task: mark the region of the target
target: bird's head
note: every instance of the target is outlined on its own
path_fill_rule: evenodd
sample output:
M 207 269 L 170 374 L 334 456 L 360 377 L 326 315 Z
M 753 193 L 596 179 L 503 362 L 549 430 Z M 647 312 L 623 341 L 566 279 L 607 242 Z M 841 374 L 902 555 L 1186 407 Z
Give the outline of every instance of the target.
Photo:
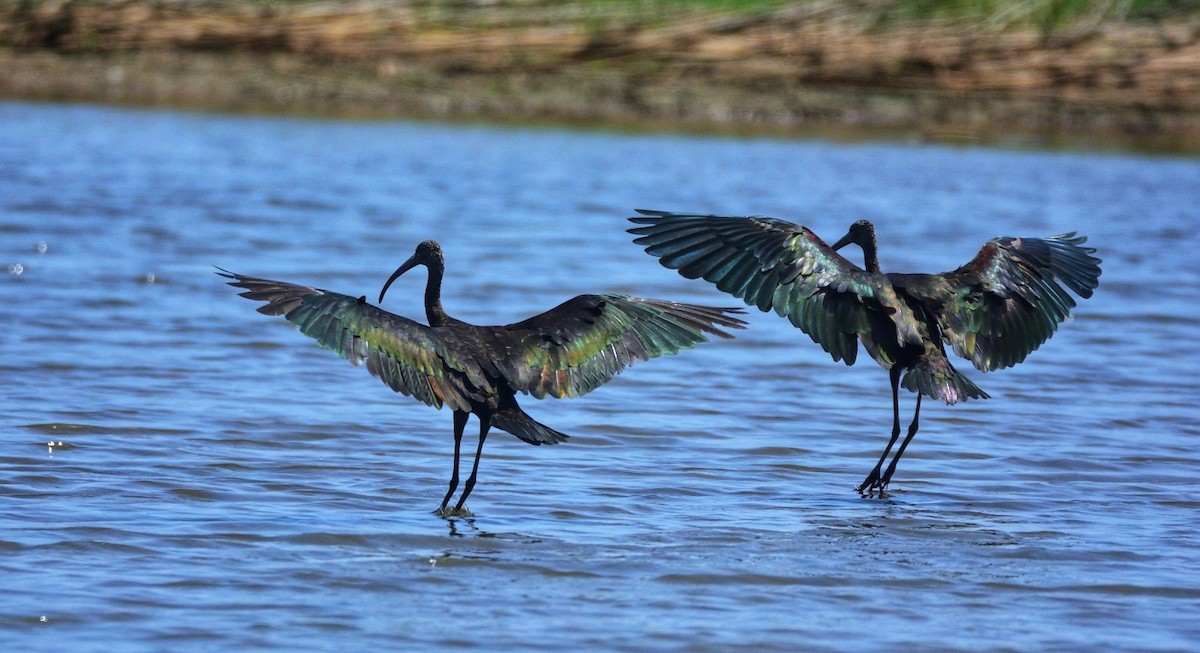
M 858 220 L 851 225 L 847 234 L 833 244 L 832 249 L 836 251 L 849 244 L 853 243 L 858 245 L 866 251 L 869 246 L 873 251 L 875 242 L 875 234 L 873 225 L 870 221 L 864 220 Z
M 444 257 L 439 244 L 433 240 L 427 240 L 418 244 L 412 256 L 399 267 L 395 271 L 386 282 L 382 288 L 379 297 L 379 303 L 382 303 L 385 294 L 392 283 L 407 271 L 419 265 L 444 267 Z

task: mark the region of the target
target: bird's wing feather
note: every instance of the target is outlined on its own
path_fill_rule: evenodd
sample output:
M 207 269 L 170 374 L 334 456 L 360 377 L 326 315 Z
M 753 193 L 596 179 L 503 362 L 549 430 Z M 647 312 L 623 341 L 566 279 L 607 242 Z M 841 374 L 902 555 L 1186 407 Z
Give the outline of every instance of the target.
M 702 278 L 763 311 L 774 309 L 820 344 L 835 360 L 856 361 L 858 336 L 868 333 L 884 318 L 895 322 L 899 343 L 920 342 L 910 310 L 881 275 L 870 274 L 840 255 L 808 228 L 769 217 L 735 217 L 639 210 L 642 215 L 629 220 L 641 226 L 628 230 L 639 237 L 634 240 L 667 267 L 678 270 L 685 278 Z
M 218 274 L 232 280 L 229 285 L 246 290 L 239 295 L 251 300 L 267 302 L 257 311 L 269 315 L 282 315 L 323 347 L 330 349 L 355 365 L 365 364 L 370 373 L 379 378 L 393 390 L 440 408 L 444 402 L 456 410 L 470 411 L 470 398 L 490 390 L 490 385 L 471 355 L 455 345 L 452 335 L 388 312 L 369 304 L 365 300 L 306 286 L 245 276 L 221 270 Z
M 954 271 L 931 276 L 942 281 L 916 285 L 927 290 L 925 299 L 933 299 L 942 304 L 937 311 L 941 331 L 956 353 L 970 360 L 979 370 L 988 371 L 1017 364 L 1052 336 L 1058 325 L 1070 316 L 1076 302 L 1065 290 L 1070 290 L 1083 299 L 1090 297 L 1098 284 L 1101 260 L 1091 255 L 1096 249 L 1082 246 L 1087 237 L 1070 233 L 1048 238 L 995 238 L 984 245 L 974 259 Z
M 630 364 L 688 348 L 707 340 L 706 335 L 731 338 L 722 328 L 743 328 L 745 323 L 729 314 L 743 312 L 740 308 L 713 308 L 652 299 L 642 299 L 617 295 L 579 295 L 546 312 L 523 321 L 494 329 L 499 348 L 492 359 L 515 390 L 527 392 L 539 398 L 577 396 L 587 393 L 605 383 Z

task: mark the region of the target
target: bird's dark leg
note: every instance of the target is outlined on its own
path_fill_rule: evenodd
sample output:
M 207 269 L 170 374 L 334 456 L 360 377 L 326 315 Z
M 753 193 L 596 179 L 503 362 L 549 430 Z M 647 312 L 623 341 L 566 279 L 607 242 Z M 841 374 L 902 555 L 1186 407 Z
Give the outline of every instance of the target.
M 457 488 L 459 480 L 460 447 L 466 424 L 468 420 L 470 413 L 462 411 L 455 411 L 453 415 L 454 431 L 454 448 L 453 471 L 449 484 L 449 488 L 437 512 L 439 514 L 444 514 L 449 501 L 454 492 Z
M 860 486 L 855 489 L 860 493 L 870 492 L 876 489 L 882 490 L 880 483 L 881 472 L 883 464 L 899 436 L 900 430 L 898 393 L 900 374 L 902 370 L 899 366 L 893 366 L 889 371 L 892 392 L 893 414 L 893 428 L 889 442 L 876 465 Z
M 916 406 L 913 419 L 908 428 L 906 436 L 879 482 L 878 486 L 881 492 L 888 484 L 896 468 L 898 462 L 910 442 L 913 438 L 918 429 L 919 414 L 921 403 L 921 396 L 918 392 Z
M 465 484 L 463 493 L 461 494 L 453 512 L 456 514 L 460 513 L 467 498 L 475 486 L 481 456 L 485 440 L 491 425 L 491 419 L 480 417 L 480 432 L 477 450 L 475 456 L 472 471 Z

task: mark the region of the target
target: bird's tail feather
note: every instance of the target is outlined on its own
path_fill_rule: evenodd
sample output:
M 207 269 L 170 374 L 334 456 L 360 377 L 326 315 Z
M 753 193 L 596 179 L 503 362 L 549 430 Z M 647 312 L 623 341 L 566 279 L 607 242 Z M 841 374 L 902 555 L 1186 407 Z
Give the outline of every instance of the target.
M 947 362 L 945 370 L 933 370 L 919 366 L 909 369 L 902 379 L 901 386 L 911 391 L 952 404 L 969 399 L 986 399 L 990 396 L 965 376 L 959 373 Z
M 504 408 L 492 416 L 492 426 L 509 433 L 528 443 L 535 445 L 550 444 L 555 444 L 568 439 L 568 436 L 534 420 L 519 407 Z

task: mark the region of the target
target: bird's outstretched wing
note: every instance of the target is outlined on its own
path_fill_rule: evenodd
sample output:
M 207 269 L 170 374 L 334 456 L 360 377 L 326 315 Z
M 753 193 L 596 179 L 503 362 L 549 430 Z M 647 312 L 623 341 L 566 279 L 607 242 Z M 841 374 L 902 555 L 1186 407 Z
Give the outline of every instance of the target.
M 957 354 L 970 360 L 980 370 L 987 371 L 1014 366 L 1051 337 L 1059 324 L 1069 317 L 1076 303 L 1063 286 L 1082 298 L 1089 298 L 1098 286 L 1101 260 L 1092 255 L 1096 249 L 1082 246 L 1087 238 L 1073 232 L 1048 238 L 994 238 L 984 245 L 973 260 L 956 270 L 938 275 L 945 283 L 917 285 L 930 289 L 928 299 L 935 299 L 942 304 L 937 313 L 943 336 Z
M 676 269 L 686 278 L 702 278 L 715 284 L 718 289 L 743 299 L 747 304 L 785 316 L 837 360 L 853 364 L 857 354 L 857 339 L 895 316 L 895 326 L 900 344 L 921 342 L 909 309 L 879 275 L 871 275 L 839 254 L 809 229 L 786 221 L 765 217 L 734 217 L 638 210 L 641 216 L 628 218 L 639 226 L 628 230 L 639 237 L 634 240 L 666 267 Z
M 469 397 L 493 391 L 479 366 L 469 354 L 456 347 L 448 334 L 366 303 L 365 297 L 356 298 L 311 287 L 235 274 L 218 268 L 218 275 L 234 280 L 228 284 L 246 290 L 239 295 L 251 300 L 267 302 L 258 311 L 267 315 L 282 315 L 322 346 L 332 350 L 355 365 L 365 364 L 370 373 L 379 378 L 393 390 L 439 408 L 445 403 L 457 410 L 470 411 Z
M 730 315 L 743 312 L 741 308 L 715 308 L 651 299 L 642 299 L 617 295 L 580 295 L 546 312 L 518 323 L 493 328 L 498 345 L 492 359 L 515 390 L 527 392 L 539 398 L 579 396 L 599 387 L 633 362 L 675 353 L 707 340 L 706 334 L 726 338 L 733 338 L 720 327 L 744 329 L 744 322 Z

